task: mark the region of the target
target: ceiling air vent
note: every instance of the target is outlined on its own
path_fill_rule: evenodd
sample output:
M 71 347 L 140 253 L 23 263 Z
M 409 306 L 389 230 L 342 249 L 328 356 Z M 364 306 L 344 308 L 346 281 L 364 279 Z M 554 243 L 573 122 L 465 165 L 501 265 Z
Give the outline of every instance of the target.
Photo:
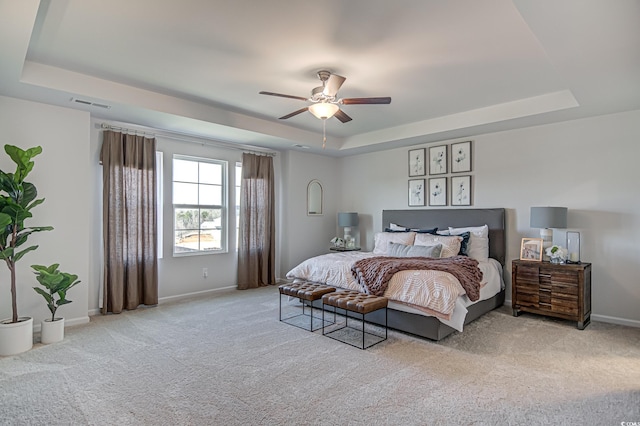
M 84 105 L 91 106 L 104 109 L 110 109 L 111 107 L 110 105 L 102 104 L 90 101 L 77 98 L 71 98 L 70 101 L 73 102 Z

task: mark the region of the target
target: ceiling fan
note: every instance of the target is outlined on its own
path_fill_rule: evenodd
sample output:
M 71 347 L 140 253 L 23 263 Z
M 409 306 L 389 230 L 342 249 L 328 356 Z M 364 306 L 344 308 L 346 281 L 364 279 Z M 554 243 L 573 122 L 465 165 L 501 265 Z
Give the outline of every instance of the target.
M 391 97 L 344 98 L 338 98 L 336 94 L 346 79 L 346 78 L 330 72 L 326 70 L 319 70 L 317 75 L 323 85 L 313 89 L 309 98 L 264 91 L 260 91 L 259 94 L 288 98 L 312 102 L 312 104 L 308 106 L 281 117 L 278 119 L 287 119 L 307 111 L 311 112 L 315 116 L 320 119 L 325 120 L 334 116 L 343 123 L 345 123 L 353 119 L 340 109 L 339 105 L 374 104 L 391 104 Z

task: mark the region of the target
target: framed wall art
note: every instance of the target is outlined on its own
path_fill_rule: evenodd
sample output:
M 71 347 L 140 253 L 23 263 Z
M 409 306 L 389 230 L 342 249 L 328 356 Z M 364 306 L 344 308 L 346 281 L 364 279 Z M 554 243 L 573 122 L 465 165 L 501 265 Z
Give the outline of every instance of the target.
M 525 260 L 542 262 L 543 249 L 543 238 L 522 238 L 521 243 L 520 260 Z
M 409 150 L 409 177 L 419 176 L 423 176 L 426 174 L 425 153 L 425 148 L 421 148 L 419 149 L 415 149 Z
M 413 179 L 408 181 L 409 186 L 408 189 L 408 206 L 425 206 L 425 179 Z
M 471 206 L 471 175 L 465 176 L 451 176 L 451 206 Z
M 441 177 L 439 178 L 429 178 L 429 206 L 447 206 L 447 177 Z
M 451 146 L 451 173 L 467 172 L 471 171 L 472 158 L 471 145 L 471 141 L 464 141 L 466 142 L 453 143 Z
M 434 175 L 447 174 L 447 145 L 441 145 L 439 146 L 434 146 L 429 148 L 429 174 Z

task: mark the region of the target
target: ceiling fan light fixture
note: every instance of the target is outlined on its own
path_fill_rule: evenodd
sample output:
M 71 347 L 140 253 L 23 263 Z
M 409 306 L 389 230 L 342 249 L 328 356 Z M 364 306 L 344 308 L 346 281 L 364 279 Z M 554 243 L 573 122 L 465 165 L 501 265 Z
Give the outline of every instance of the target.
M 333 117 L 337 113 L 339 109 L 338 105 L 332 103 L 320 102 L 321 103 L 316 103 L 309 106 L 308 109 L 313 115 L 319 119 L 324 120 Z

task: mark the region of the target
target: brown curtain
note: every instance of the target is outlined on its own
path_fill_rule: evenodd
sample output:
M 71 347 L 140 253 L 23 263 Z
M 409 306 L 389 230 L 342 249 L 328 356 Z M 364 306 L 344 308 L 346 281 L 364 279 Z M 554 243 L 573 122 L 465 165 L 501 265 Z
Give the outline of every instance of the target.
M 135 309 L 140 305 L 156 305 L 158 301 L 156 187 L 156 139 L 137 135 L 132 135 L 111 131 L 104 131 L 101 155 L 101 162 L 103 166 L 103 229 L 104 251 L 104 276 L 102 313 L 119 313 L 124 309 Z
M 274 174 L 272 157 L 244 153 L 242 159 L 242 176 L 240 202 L 240 216 L 238 258 L 238 289 L 246 289 L 275 284 L 275 243 Z

